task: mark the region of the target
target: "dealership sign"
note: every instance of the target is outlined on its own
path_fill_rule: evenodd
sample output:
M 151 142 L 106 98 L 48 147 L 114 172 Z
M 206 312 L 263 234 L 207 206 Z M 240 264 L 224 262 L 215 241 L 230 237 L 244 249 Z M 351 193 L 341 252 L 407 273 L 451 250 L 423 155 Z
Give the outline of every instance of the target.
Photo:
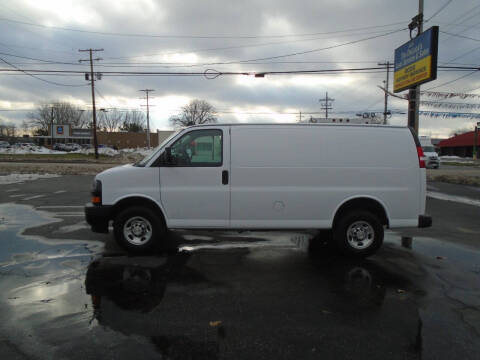
M 438 36 L 439 27 L 434 26 L 395 50 L 394 93 L 399 92 L 436 79 L 437 73 Z

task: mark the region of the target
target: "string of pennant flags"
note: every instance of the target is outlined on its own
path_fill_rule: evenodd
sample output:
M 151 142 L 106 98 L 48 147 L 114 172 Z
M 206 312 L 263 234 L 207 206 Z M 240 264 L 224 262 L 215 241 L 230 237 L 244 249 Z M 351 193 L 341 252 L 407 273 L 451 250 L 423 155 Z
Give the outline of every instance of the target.
M 419 115 L 424 117 L 439 118 L 452 118 L 475 119 L 480 119 L 480 113 L 468 112 L 456 112 L 438 111 L 429 110 L 425 111 L 419 111 Z M 480 104 L 470 103 L 445 102 L 441 101 L 433 101 L 423 100 L 419 103 L 428 107 L 449 109 L 456 110 L 466 109 L 467 110 L 476 110 L 480 109 Z M 475 94 L 452 92 L 444 92 L 422 91 L 419 94 L 429 97 L 441 100 L 452 98 L 469 99 L 480 98 L 480 94 Z M 408 93 L 402 96 L 394 94 L 380 86 L 378 87 L 390 95 L 401 99 L 408 100 Z
M 480 109 L 480 103 L 469 103 L 423 100 L 422 99 L 421 104 L 428 107 L 435 108 L 439 108 L 451 110 L 470 110 L 474 111 Z M 451 118 L 474 119 L 480 119 L 480 113 L 470 112 L 462 112 L 438 111 L 428 110 L 426 111 L 419 111 L 419 115 L 432 118 Z M 477 94 L 454 92 L 421 91 L 420 94 L 429 98 L 440 100 L 444 100 L 454 98 L 458 98 L 463 100 L 468 99 L 480 99 L 480 94 Z
M 466 109 L 471 110 L 480 109 L 480 103 L 476 104 L 477 103 L 457 103 L 449 102 L 427 101 L 421 101 L 421 105 L 424 105 L 429 107 L 438 108 L 452 109 L 455 110 Z
M 419 115 L 434 118 L 454 118 L 475 119 L 480 119 L 480 113 L 465 113 L 449 112 L 427 111 L 419 111 Z

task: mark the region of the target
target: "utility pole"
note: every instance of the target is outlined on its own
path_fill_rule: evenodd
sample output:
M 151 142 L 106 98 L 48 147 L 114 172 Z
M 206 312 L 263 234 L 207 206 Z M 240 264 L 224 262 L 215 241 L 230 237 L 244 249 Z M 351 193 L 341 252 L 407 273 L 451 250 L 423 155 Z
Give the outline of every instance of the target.
M 336 99 L 333 99 L 328 97 L 328 93 L 327 91 L 324 99 L 319 99 L 319 100 L 321 103 L 321 109 L 324 110 L 325 110 L 325 118 L 328 119 L 328 110 L 332 110 L 333 108 L 331 102 L 332 102 Z M 330 104 L 329 102 L 330 100 Z
M 53 151 L 53 145 L 54 147 L 53 141 L 54 137 L 53 128 L 54 110 L 54 106 L 52 106 L 51 109 L 51 130 L 50 128 L 51 132 L 51 148 Z
M 387 123 L 387 117 L 388 99 L 389 79 L 390 62 L 389 61 L 382 63 L 378 63 L 379 66 L 386 66 L 387 71 L 386 76 L 386 80 L 384 81 L 385 85 L 385 89 L 386 89 L 385 93 L 384 104 L 384 125 L 388 124 Z
M 474 142 L 473 155 L 473 159 L 476 160 L 478 159 L 478 129 L 480 125 L 480 122 L 477 122 L 475 127 L 474 136 Z
M 98 61 L 103 59 L 100 58 L 92 59 L 92 52 L 104 51 L 101 49 L 93 49 L 89 49 L 79 50 L 79 52 L 89 52 L 89 59 L 83 59 L 79 60 L 80 63 L 86 61 L 90 61 L 90 77 L 92 97 L 92 102 L 93 112 L 92 110 L 93 118 L 93 136 L 94 144 L 95 158 L 98 159 L 98 147 L 96 127 L 96 113 L 95 100 L 94 81 L 95 83 L 93 68 L 93 60 Z M 86 73 L 86 78 L 88 81 L 88 77 Z
M 149 150 L 150 148 L 150 135 L 149 116 L 149 92 L 151 92 L 156 91 L 153 89 L 145 89 L 141 90 L 138 90 L 146 93 L 146 99 L 147 105 L 146 103 L 147 111 L 147 146 Z
M 418 135 L 419 125 L 419 115 L 420 93 L 420 85 L 418 85 L 413 88 L 409 90 L 408 99 L 409 103 L 408 108 L 408 126 L 412 127 Z M 409 28 L 417 26 L 418 31 L 416 36 L 419 36 L 423 31 L 423 20 L 424 0 L 419 0 L 419 6 L 418 15 L 413 18 Z
M 302 113 L 303 112 L 299 111 L 299 123 L 303 122 L 302 121 Z

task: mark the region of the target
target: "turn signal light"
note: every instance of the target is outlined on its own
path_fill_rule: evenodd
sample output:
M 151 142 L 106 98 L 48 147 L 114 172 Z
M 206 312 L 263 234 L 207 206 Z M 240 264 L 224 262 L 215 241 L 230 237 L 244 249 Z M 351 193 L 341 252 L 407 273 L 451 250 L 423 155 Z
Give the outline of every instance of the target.
M 99 196 L 93 196 L 91 202 L 94 204 L 101 204 L 101 197 Z

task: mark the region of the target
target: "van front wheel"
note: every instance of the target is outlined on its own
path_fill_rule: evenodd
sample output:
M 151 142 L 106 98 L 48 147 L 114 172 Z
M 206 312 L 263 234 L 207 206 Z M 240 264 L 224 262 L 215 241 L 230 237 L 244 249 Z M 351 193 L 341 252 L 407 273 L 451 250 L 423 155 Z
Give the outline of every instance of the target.
M 146 253 L 152 250 L 157 246 L 159 241 L 164 237 L 166 230 L 162 220 L 150 209 L 146 207 L 129 207 L 119 213 L 114 221 L 114 233 L 117 243 L 126 250 L 131 253 Z
M 333 233 L 334 241 L 339 250 L 348 256 L 361 257 L 366 257 L 375 253 L 381 246 L 383 242 L 384 234 L 383 226 L 376 215 L 367 211 L 351 211 L 343 216 L 336 224 Z

